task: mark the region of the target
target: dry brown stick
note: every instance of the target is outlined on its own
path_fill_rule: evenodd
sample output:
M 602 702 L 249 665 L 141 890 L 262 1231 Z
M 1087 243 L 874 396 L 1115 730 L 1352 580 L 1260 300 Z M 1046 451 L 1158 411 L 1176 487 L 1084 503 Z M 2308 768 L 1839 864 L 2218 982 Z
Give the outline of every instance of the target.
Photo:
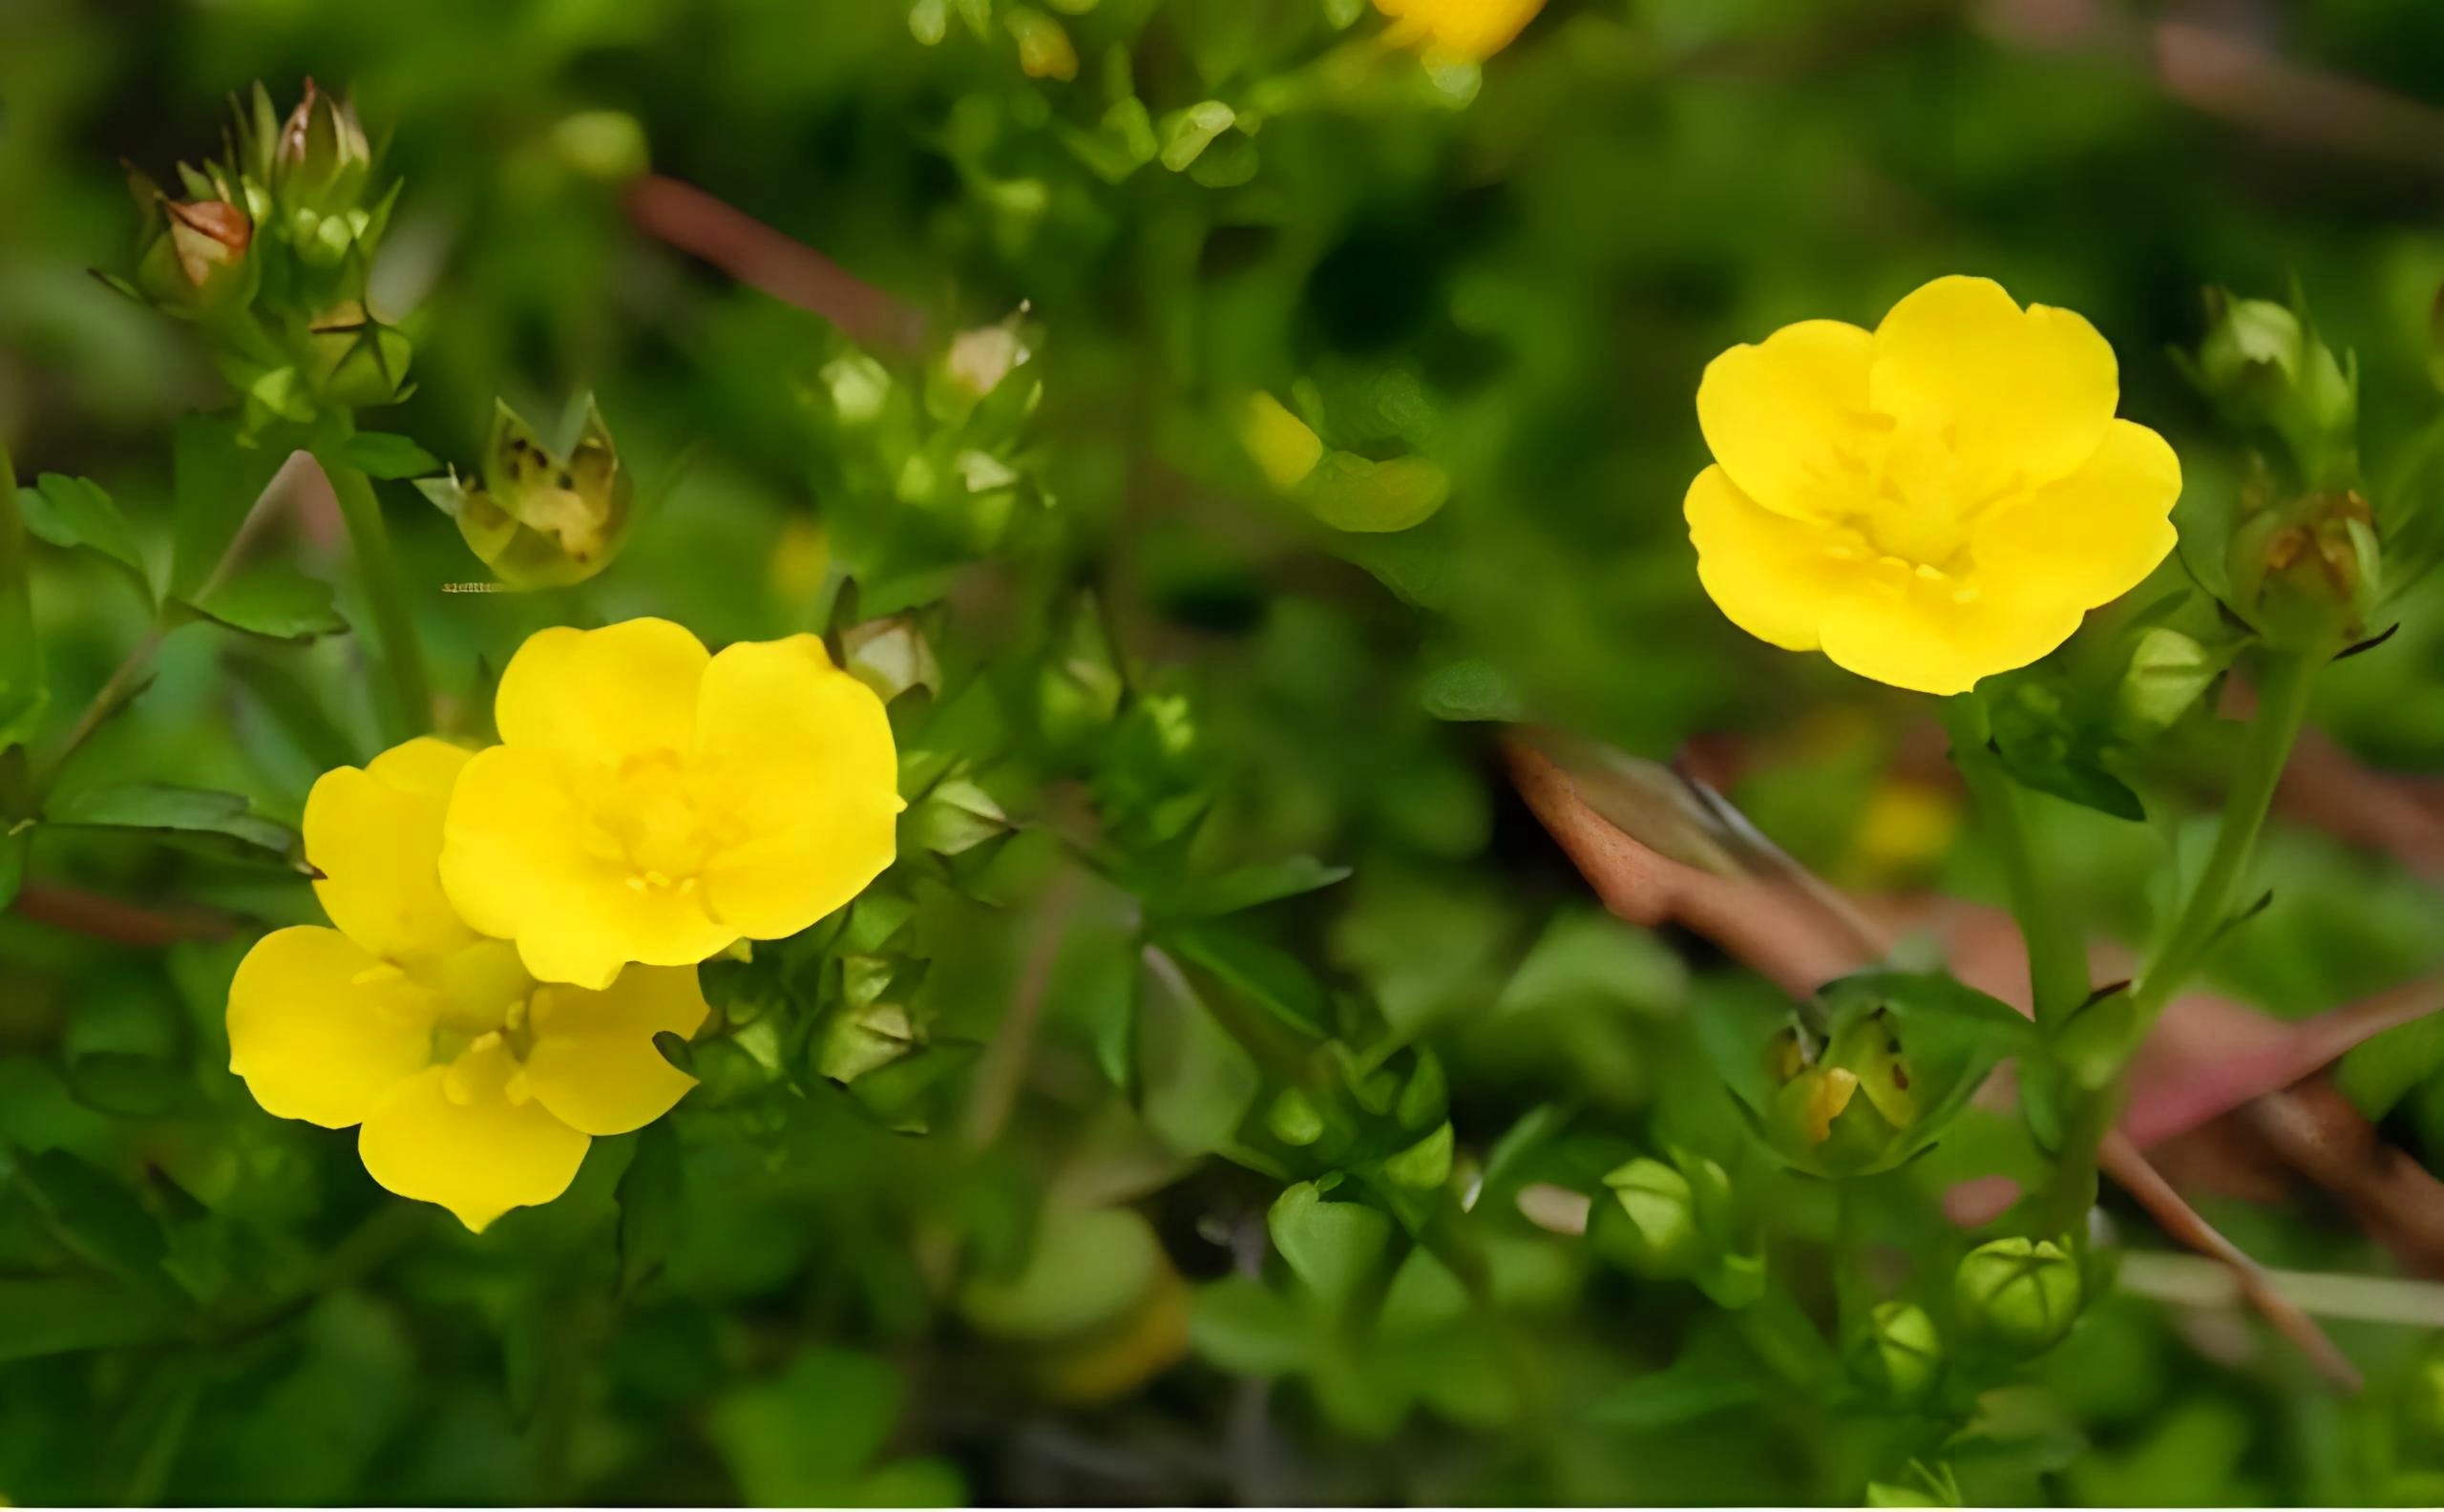
M 859 345 L 910 355 L 922 353 L 929 340 L 924 313 L 852 274 L 822 254 L 700 189 L 674 178 L 651 174 L 631 184 L 624 202 L 630 219 L 643 232 L 713 264 L 733 278 L 788 304 L 824 317 Z
M 1704 935 L 1795 996 L 1812 995 L 1823 982 L 1880 960 L 1891 945 L 1852 911 L 1826 911 L 1801 892 L 1757 882 L 1718 876 L 1659 855 L 1582 802 L 1568 773 L 1521 739 L 1511 738 L 1503 746 L 1514 783 L 1530 808 L 1615 915 L 1647 926 L 1675 921 Z M 2257 1264 L 2197 1213 L 2127 1140 L 2114 1133 L 2099 1147 L 2099 1166 L 2128 1191 L 2169 1235 L 2230 1265 L 2238 1284 L 2269 1323 L 2303 1349 L 2329 1379 L 2355 1391 L 2360 1377 L 2311 1319 L 2267 1285 Z
M 2253 1101 L 2242 1112 L 2248 1127 L 2286 1164 L 2332 1194 L 2350 1211 L 2355 1221 L 2407 1267 L 2431 1277 L 2444 1277 L 2444 1183 L 2401 1150 L 2384 1142 L 2338 1088 L 2323 1078 L 2314 1078 L 2286 1091 Z
M 156 911 L 71 886 L 29 880 L 14 901 L 14 911 L 33 921 L 85 936 L 133 948 L 155 949 L 188 940 L 213 940 L 232 937 L 240 928 L 237 920 L 203 910 Z
M 1078 902 L 1081 875 L 1071 869 L 1061 873 L 1048 886 L 1034 913 L 1034 935 L 1008 1010 L 982 1058 L 965 1126 L 969 1147 L 983 1149 L 997 1138 L 1015 1104 L 1070 917 Z

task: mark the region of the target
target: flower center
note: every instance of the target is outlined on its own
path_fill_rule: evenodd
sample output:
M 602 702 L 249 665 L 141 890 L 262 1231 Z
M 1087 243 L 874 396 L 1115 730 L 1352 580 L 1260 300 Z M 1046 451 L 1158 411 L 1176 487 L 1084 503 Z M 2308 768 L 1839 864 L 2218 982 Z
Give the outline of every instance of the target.
M 514 1104 L 522 1104 L 530 1095 L 522 1063 L 532 1047 L 536 1003 L 548 994 L 527 974 L 511 941 L 484 940 L 402 971 L 430 995 L 435 1015 L 431 1048 L 431 1063 L 448 1066 L 442 1090 L 452 1102 L 464 1105 L 482 1093 L 497 1090 Z M 403 970 L 387 964 L 378 970 Z
M 720 844 L 719 813 L 695 774 L 675 752 L 660 751 L 626 757 L 617 765 L 595 768 L 578 784 L 578 796 L 588 816 L 585 842 L 588 852 L 627 870 L 629 886 L 640 891 L 669 889 L 689 891 Z
M 1850 496 L 1859 502 L 1840 522 L 1857 532 L 1865 548 L 1893 565 L 1899 578 L 1955 578 L 1969 570 L 1969 543 L 1972 523 L 1990 501 L 1978 480 L 1963 475 L 1949 422 L 1928 416 L 1903 419 L 1872 413 L 1861 417 Z

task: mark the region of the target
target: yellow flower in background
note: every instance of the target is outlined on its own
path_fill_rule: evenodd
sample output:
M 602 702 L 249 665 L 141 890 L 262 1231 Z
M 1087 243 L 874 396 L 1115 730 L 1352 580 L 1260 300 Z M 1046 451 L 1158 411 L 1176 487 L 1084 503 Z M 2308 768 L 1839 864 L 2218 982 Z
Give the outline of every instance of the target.
M 1948 276 L 1899 302 L 1874 332 L 1833 321 L 1805 321 L 1719 355 L 1706 369 L 1696 404 L 1715 464 L 1697 476 L 1684 503 L 1704 588 L 1731 620 L 1757 637 L 1792 650 L 1819 649 L 1851 672 L 1902 687 L 1940 694 L 1964 692 L 1982 677 L 2025 665 L 2062 644 L 2088 611 L 2135 587 L 2171 552 L 2176 536 L 2168 514 L 2181 488 L 2179 459 L 2155 431 L 2117 417 L 2118 369 L 2111 347 L 2082 316 L 2040 304 L 2023 308 L 1987 279 Z
M 690 966 L 738 942 L 792 935 L 849 902 L 895 859 L 897 797 L 895 743 L 880 699 L 853 676 L 833 666 L 816 636 L 734 644 L 713 656 L 682 625 L 642 618 L 593 631 L 553 627 L 530 637 L 507 666 L 495 698 L 500 745 L 474 756 L 456 788 L 444 823 L 440 873 L 450 903 L 480 934 L 513 941 L 527 969 L 544 981 L 608 987 L 626 963 Z
M 305 810 L 305 852 L 318 873 L 314 888 L 334 925 L 283 928 L 256 943 L 231 982 L 227 1018 L 232 1067 L 266 1112 L 338 1129 L 360 1124 L 359 1152 L 373 1179 L 398 1195 L 442 1205 L 477 1231 L 511 1208 L 550 1202 L 568 1186 L 593 1137 L 630 1132 L 667 1112 L 695 1082 L 664 1060 L 652 1041 L 659 1031 L 691 1035 L 709 1014 L 692 967 L 628 970 L 604 992 L 537 983 L 506 942 L 479 937 L 453 911 L 437 877 L 445 811 L 473 755 L 442 740 L 420 738 L 390 750 L 362 768 L 341 767 L 317 780 Z
M 1479 63 L 1507 46 L 1542 9 L 1545 0 L 1375 0 L 1376 8 L 1394 22 L 1385 34 L 1395 45 L 1420 48 L 1434 62 Z

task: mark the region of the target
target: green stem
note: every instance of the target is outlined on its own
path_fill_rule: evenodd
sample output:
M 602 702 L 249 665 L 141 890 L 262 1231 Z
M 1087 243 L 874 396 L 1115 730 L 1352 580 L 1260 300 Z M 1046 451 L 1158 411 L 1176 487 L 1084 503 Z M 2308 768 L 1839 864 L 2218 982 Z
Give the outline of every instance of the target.
M 432 724 L 432 704 L 421 645 L 378 501 L 367 474 L 344 459 L 340 449 L 347 436 L 345 432 L 317 439 L 312 451 L 330 484 L 350 536 L 378 635 L 388 695 L 382 709 L 386 737 L 391 744 L 431 731 Z
M 2041 884 L 2024 795 L 1991 750 L 1985 707 L 1973 692 L 1946 700 L 1944 709 L 1953 762 L 1961 773 L 2003 867 L 2012 909 L 2027 947 L 2033 1013 L 2040 1028 L 2054 1029 L 2075 1013 L 2090 995 L 2091 976 L 2083 938 L 2076 923 Z
M 2268 654 L 2265 675 L 2259 687 L 2260 704 L 2227 796 L 2214 850 L 2159 951 L 2133 988 L 2134 1036 L 2143 1036 L 2174 994 L 2197 969 L 2238 904 L 2257 839 L 2304 720 L 2323 657 L 2281 650 Z
M 11 457 L 4 445 L 0 445 L 0 751 L 18 742 L 39 713 L 43 692 L 40 657 L 32 616 L 30 554 L 27 534 L 17 497 L 17 483 Z

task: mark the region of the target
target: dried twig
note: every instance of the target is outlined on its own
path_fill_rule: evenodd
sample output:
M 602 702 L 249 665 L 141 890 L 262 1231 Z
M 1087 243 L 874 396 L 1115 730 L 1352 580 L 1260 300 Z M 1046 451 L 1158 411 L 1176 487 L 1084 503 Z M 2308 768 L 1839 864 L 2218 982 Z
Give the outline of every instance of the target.
M 824 317 L 860 345 L 905 354 L 922 353 L 929 340 L 924 313 L 848 272 L 824 255 L 690 184 L 659 175 L 642 178 L 627 190 L 626 208 L 631 220 L 643 232 L 714 264 L 735 279 L 784 302 Z
M 131 948 L 153 949 L 190 940 L 216 940 L 233 937 L 241 928 L 238 920 L 201 909 L 152 910 L 68 885 L 28 880 L 15 899 L 14 911 L 32 920 L 81 935 Z

